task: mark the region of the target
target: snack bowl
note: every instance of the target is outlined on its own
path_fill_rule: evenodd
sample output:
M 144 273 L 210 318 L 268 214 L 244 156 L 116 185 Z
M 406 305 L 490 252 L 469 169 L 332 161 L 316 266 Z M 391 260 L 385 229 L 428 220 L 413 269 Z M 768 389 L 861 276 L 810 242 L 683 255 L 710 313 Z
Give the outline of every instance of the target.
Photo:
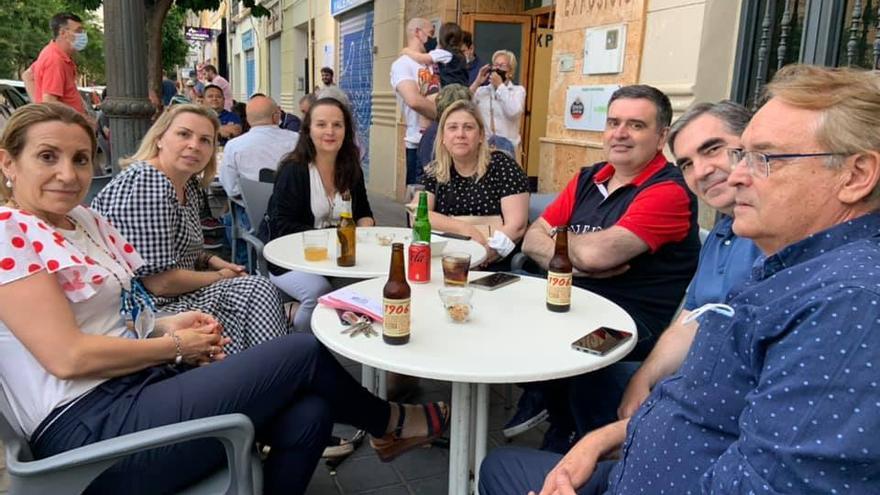
M 376 236 L 377 243 L 381 246 L 391 246 L 395 239 L 395 235 L 392 233 L 377 233 Z
M 471 302 L 473 294 L 473 289 L 465 287 L 445 287 L 437 290 L 445 310 L 448 318 L 455 323 L 463 323 L 469 320 L 473 312 L 473 306 Z

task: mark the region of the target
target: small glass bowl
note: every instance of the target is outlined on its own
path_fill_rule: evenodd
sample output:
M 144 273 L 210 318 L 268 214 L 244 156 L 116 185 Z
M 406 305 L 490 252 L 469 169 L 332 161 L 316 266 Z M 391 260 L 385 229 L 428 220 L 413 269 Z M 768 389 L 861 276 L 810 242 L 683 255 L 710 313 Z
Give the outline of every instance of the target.
M 377 233 L 376 236 L 377 243 L 381 246 L 391 246 L 395 239 L 395 235 L 392 233 Z
M 473 289 L 465 287 L 445 287 L 438 290 L 438 293 L 442 302 L 448 318 L 455 323 L 463 323 L 469 320 L 473 312 L 473 306 L 471 302 L 473 294 Z

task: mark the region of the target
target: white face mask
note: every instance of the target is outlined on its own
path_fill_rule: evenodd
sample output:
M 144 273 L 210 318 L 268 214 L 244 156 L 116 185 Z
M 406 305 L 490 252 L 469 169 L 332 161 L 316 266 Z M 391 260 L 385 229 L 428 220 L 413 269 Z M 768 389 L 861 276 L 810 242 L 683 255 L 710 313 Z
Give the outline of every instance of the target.
M 77 51 L 81 51 L 87 46 L 88 42 L 88 37 L 87 32 L 83 31 L 84 32 L 74 33 L 74 40 L 72 44 L 73 48 Z

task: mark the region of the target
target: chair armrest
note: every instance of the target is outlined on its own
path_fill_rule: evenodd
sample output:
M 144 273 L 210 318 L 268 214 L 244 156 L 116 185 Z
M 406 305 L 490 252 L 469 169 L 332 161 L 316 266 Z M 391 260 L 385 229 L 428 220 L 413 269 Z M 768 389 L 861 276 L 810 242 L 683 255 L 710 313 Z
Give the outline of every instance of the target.
M 29 462 L 19 462 L 14 458 L 7 458 L 7 467 L 14 478 L 34 478 L 27 480 L 31 493 L 40 493 L 40 485 L 46 489 L 45 494 L 66 486 L 65 491 L 79 493 L 104 471 L 124 457 L 138 452 L 200 438 L 217 438 L 225 447 L 230 475 L 229 493 L 249 493 L 253 478 L 251 456 L 253 451 L 254 429 L 248 417 L 242 414 L 228 414 L 218 416 L 196 419 L 145 430 L 98 442 L 64 452 L 47 458 Z
M 240 238 L 253 248 L 257 256 L 257 272 L 262 275 L 268 276 L 268 264 L 263 256 L 264 242 L 256 236 L 255 228 L 250 231 L 252 232 L 241 234 Z M 248 252 L 250 262 L 250 251 L 249 254 Z

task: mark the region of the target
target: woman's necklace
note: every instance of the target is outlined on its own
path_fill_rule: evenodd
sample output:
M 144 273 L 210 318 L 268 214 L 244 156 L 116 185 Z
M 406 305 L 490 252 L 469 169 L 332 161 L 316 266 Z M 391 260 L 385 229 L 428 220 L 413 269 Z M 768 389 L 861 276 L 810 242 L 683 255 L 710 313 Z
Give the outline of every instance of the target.
M 125 273 L 130 276 L 130 282 L 131 290 L 127 289 L 123 281 L 114 269 L 102 265 L 97 261 L 93 260 L 97 266 L 101 266 L 111 274 L 120 286 L 122 303 L 120 313 L 131 313 L 137 335 L 149 335 L 155 329 L 155 307 L 151 299 L 139 281 L 134 279 L 134 274 L 131 270 L 118 260 L 116 256 L 109 252 L 103 244 L 94 239 L 87 229 L 83 228 L 74 218 L 67 216 L 68 221 L 73 224 L 77 232 L 82 232 L 88 241 Z

